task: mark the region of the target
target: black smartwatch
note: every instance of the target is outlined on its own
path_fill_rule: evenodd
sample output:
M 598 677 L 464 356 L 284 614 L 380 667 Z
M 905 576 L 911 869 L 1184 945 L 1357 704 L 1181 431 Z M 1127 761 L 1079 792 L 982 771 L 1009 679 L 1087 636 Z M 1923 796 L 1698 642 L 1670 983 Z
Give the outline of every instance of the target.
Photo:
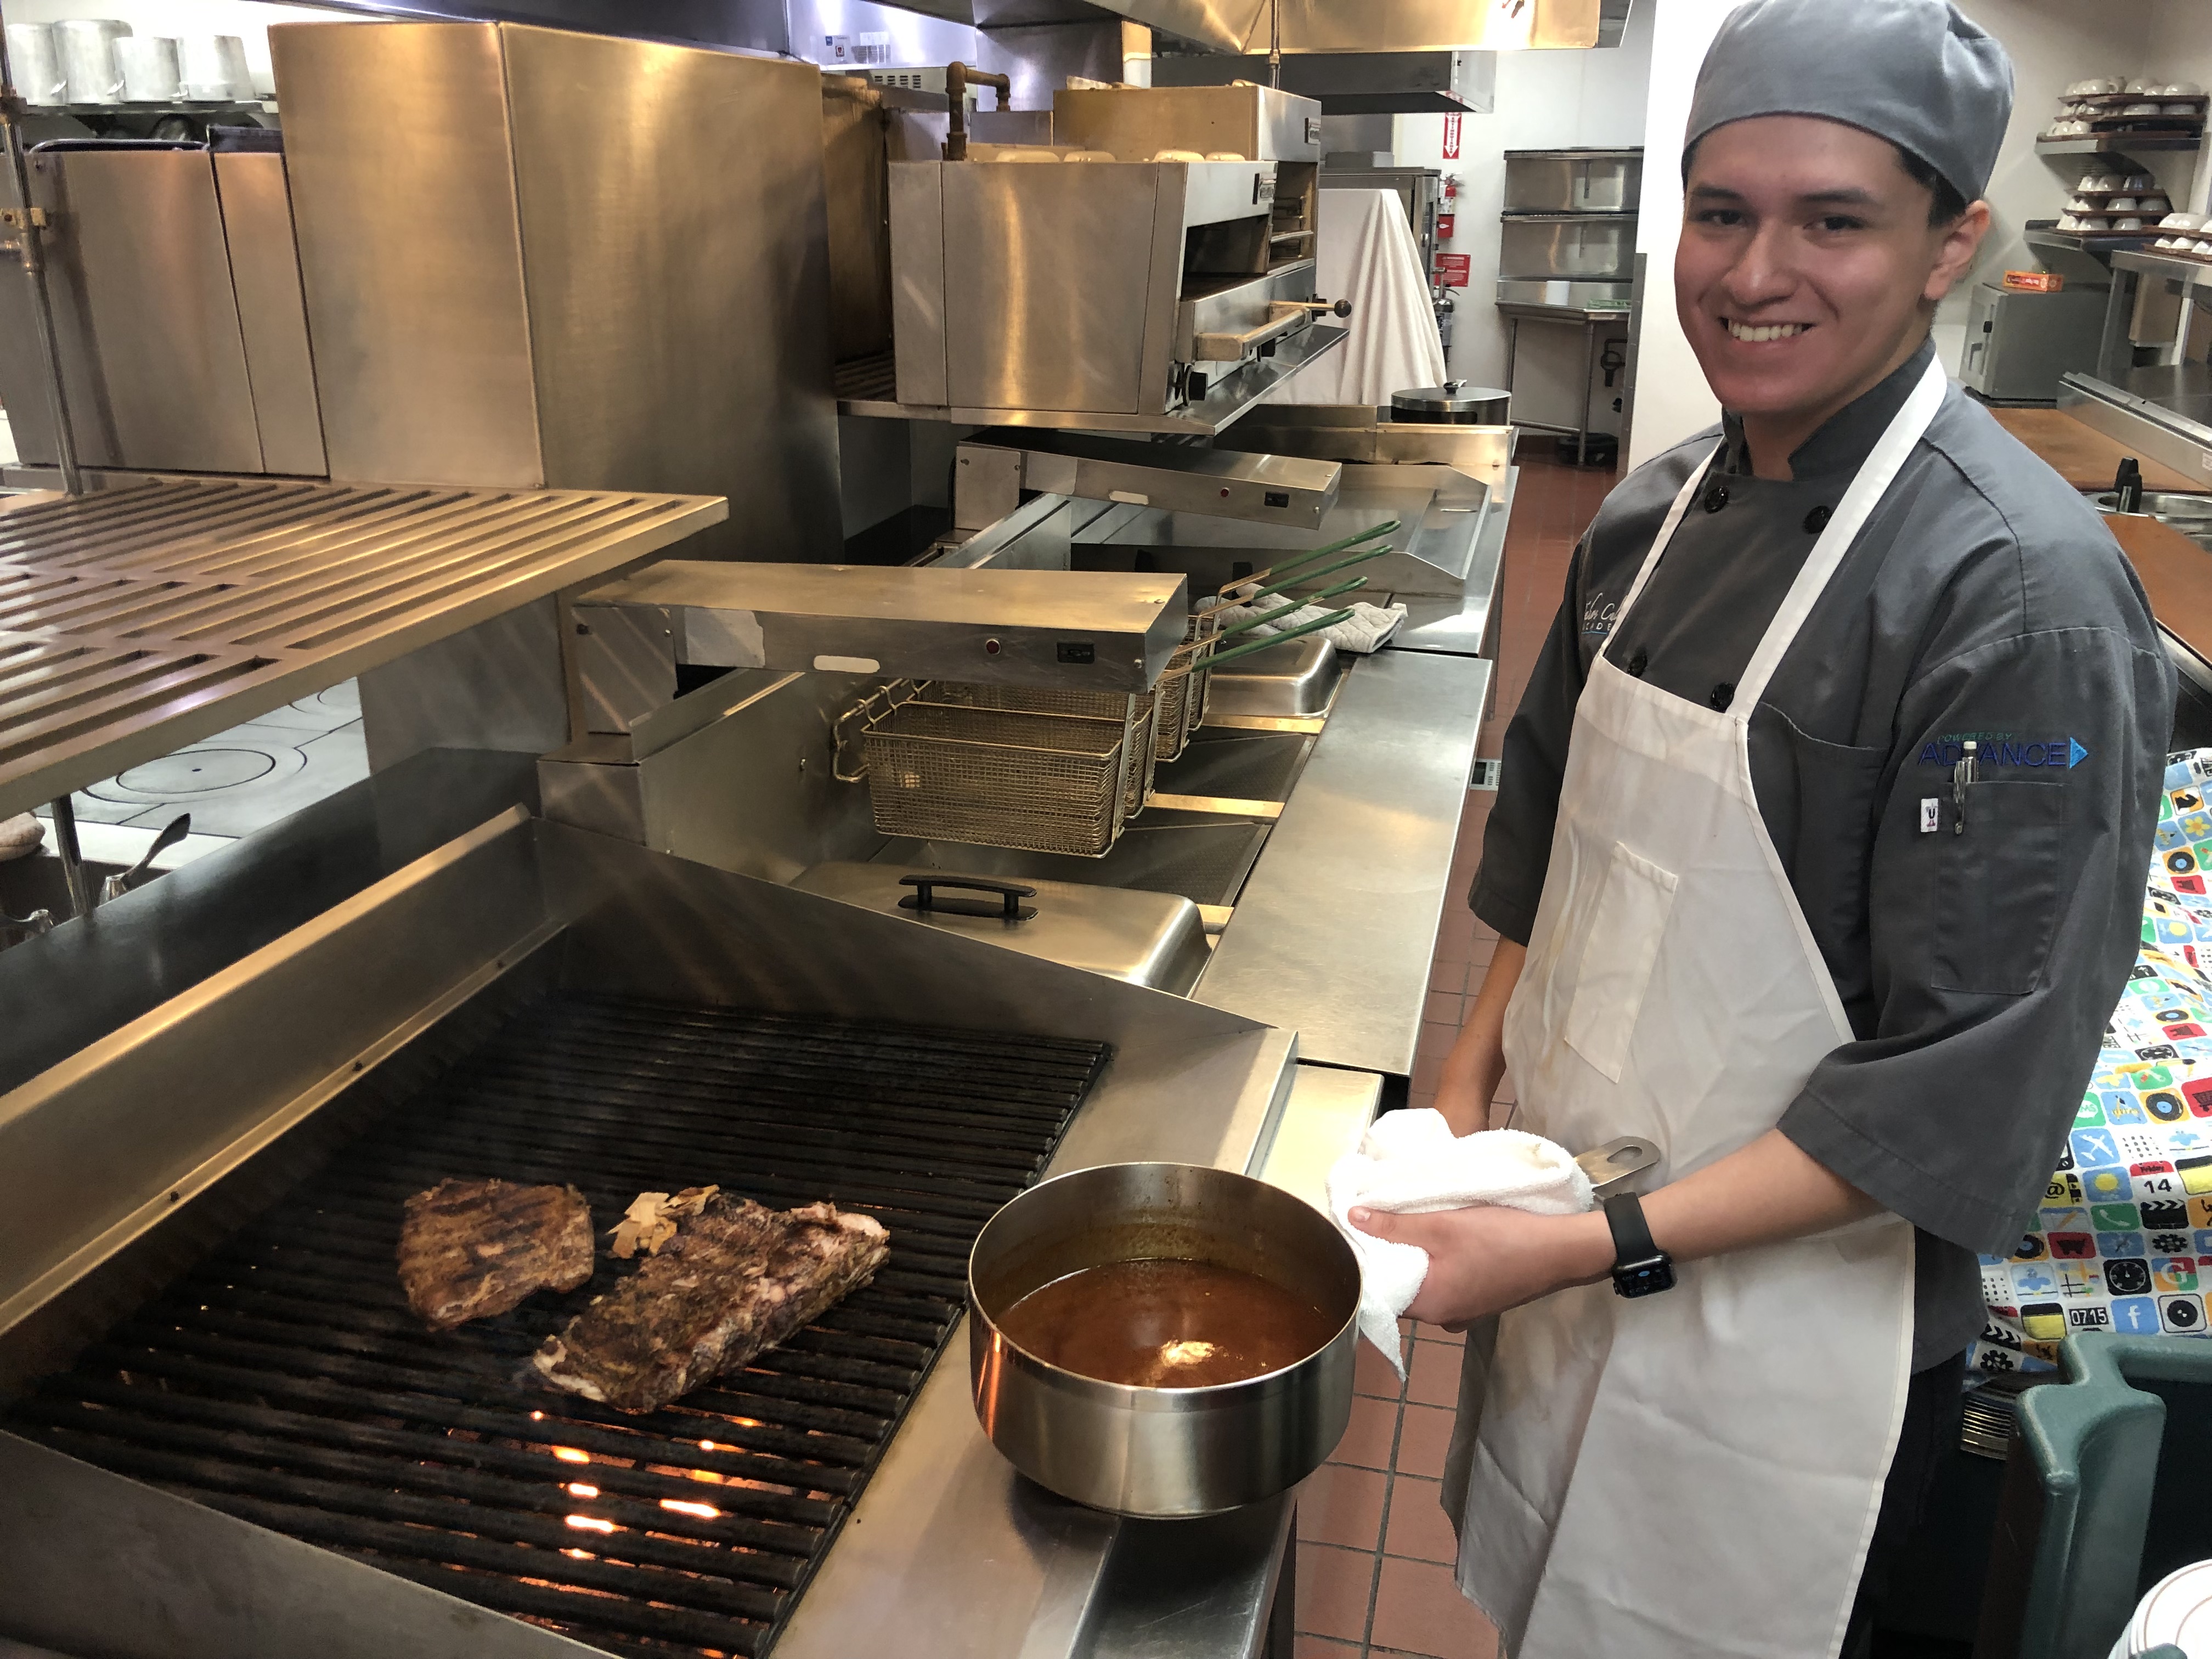
M 1606 1196 L 1602 1204 L 1617 1254 L 1612 1274 L 1615 1293 L 1626 1297 L 1644 1297 L 1672 1288 L 1676 1282 L 1672 1258 L 1656 1246 L 1642 1212 L 1639 1200 L 1633 1193 Z

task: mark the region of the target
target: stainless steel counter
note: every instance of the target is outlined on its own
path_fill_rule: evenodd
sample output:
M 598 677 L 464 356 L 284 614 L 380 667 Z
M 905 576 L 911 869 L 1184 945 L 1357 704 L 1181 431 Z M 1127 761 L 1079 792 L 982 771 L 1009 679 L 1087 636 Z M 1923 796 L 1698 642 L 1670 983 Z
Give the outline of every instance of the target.
M 1496 601 L 1502 574 L 1504 547 L 1520 469 L 1513 467 L 1491 495 L 1462 592 L 1458 596 L 1413 594 L 1391 596 L 1406 605 L 1409 617 L 1389 642 L 1389 649 L 1478 656 L 1490 653 Z
M 1303 1058 L 1401 1077 L 1412 1072 L 1433 948 L 1449 890 L 1453 855 L 1494 665 L 1476 658 L 1389 650 L 1358 662 L 1194 994 L 1195 1000 L 1298 1032 Z
M 890 1630 L 901 1659 L 1251 1659 L 1264 1642 L 1292 1529 L 1291 1496 L 1198 1522 L 1127 1521 L 1059 1499 L 1018 1475 L 981 1435 L 970 1401 L 957 1331 L 775 1650 L 776 1659 L 842 1659 L 883 1650 Z M 1269 1121 L 1241 1113 L 1218 1141 L 1211 1163 L 1254 1173 L 1304 1195 L 1318 1196 L 1318 1176 L 1372 1121 L 1379 1079 L 1301 1063 Z M 1051 1176 L 1127 1157 L 1170 1156 L 1152 1139 L 1165 1126 L 1132 1121 L 1113 1125 L 1086 1108 L 1047 1173 Z

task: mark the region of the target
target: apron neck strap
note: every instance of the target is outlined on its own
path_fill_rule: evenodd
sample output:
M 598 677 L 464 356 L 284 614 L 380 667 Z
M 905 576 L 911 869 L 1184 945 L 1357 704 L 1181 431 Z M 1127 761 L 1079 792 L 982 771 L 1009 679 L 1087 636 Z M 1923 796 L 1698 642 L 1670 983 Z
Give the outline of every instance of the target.
M 1644 589 L 1712 466 L 1726 447 L 1724 438 L 1694 470 L 1680 490 L 1651 544 L 1628 592 L 1616 611 L 1613 632 L 1618 634 Z
M 1777 667 L 1863 526 L 1886 493 L 1936 414 L 1948 392 L 1948 380 L 1939 360 L 1932 356 L 1924 374 L 1862 465 L 1808 557 L 1739 681 L 1729 708 L 1747 714 L 1756 707 Z
M 1729 709 L 1754 709 L 1779 663 L 1861 528 L 1885 494 L 1940 408 L 1948 387 L 1940 361 L 1931 358 L 1926 372 L 1871 451 L 1805 562 L 1738 682 Z M 1617 634 L 1643 592 L 1725 446 L 1725 440 L 1707 454 L 1680 490 L 1616 615 L 1613 630 Z

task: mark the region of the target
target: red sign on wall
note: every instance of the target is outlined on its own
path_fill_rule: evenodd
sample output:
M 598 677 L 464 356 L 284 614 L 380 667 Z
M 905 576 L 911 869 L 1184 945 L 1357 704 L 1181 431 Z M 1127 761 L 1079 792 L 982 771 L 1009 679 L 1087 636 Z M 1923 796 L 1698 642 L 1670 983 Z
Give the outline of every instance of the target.
M 1443 158 L 1455 160 L 1461 156 L 1462 117 L 1458 114 L 1449 114 L 1443 117 Z
M 1471 256 L 1464 254 L 1441 254 L 1437 258 L 1437 275 L 1442 286 L 1466 288 L 1469 281 Z
M 1439 213 L 1436 220 L 1436 234 L 1439 241 L 1449 241 L 1454 238 L 1455 227 L 1455 213 Z

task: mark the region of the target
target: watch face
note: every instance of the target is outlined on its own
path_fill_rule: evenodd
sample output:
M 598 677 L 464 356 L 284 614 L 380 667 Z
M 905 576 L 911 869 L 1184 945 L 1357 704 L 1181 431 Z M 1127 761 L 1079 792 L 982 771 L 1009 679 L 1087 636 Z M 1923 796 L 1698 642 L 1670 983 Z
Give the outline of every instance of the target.
M 1614 1287 L 1618 1294 L 1628 1297 L 1648 1296 L 1673 1287 L 1675 1282 L 1672 1262 L 1664 1255 L 1644 1261 L 1616 1267 L 1613 1273 Z

